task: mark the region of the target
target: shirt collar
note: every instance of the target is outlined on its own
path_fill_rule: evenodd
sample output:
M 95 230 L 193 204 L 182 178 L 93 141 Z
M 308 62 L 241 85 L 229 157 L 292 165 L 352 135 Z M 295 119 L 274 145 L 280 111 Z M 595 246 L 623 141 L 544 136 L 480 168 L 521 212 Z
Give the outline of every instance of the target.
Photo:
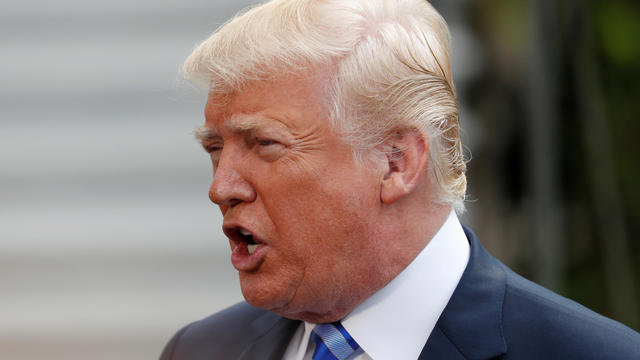
M 373 359 L 417 359 L 443 310 L 448 302 L 462 275 L 469 259 L 469 244 L 455 212 L 451 211 L 450 215 L 437 233 L 417 256 L 396 278 L 357 307 L 341 321 L 343 325 L 364 351 Z

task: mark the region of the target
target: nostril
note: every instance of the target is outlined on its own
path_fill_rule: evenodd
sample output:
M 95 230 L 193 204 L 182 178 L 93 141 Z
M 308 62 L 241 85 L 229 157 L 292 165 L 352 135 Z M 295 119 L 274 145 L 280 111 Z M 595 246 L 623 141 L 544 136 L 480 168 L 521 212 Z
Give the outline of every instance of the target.
M 231 208 L 242 202 L 241 200 L 234 198 L 227 200 L 224 205 Z

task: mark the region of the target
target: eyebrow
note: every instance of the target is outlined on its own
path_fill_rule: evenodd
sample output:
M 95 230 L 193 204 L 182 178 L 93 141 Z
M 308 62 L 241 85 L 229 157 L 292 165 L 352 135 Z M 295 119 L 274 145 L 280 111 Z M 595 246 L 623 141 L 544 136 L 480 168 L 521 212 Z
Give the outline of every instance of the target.
M 243 133 L 256 131 L 266 127 L 271 124 L 278 123 L 270 118 L 264 116 L 258 115 L 250 115 L 236 114 L 231 116 L 226 124 L 226 126 L 231 132 L 236 133 Z
M 233 133 L 250 133 L 261 129 L 272 123 L 281 123 L 267 117 L 259 116 L 249 116 L 238 114 L 230 117 L 225 126 Z M 200 143 L 221 138 L 221 136 L 216 129 L 204 125 L 196 128 L 194 131 L 194 136 Z
M 209 140 L 220 138 L 220 136 L 218 132 L 214 129 L 203 125 L 204 126 L 197 127 L 193 132 L 195 139 L 202 143 Z

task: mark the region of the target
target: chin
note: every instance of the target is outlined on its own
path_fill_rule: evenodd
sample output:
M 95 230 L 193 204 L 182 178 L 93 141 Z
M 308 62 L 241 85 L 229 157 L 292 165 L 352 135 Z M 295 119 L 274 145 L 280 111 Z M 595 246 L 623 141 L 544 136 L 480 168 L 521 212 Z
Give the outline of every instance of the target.
M 288 291 L 279 284 L 266 280 L 255 274 L 240 273 L 240 284 L 242 293 L 247 303 L 255 307 L 266 310 L 277 312 L 276 309 L 285 308 L 287 304 L 289 304 L 296 291 Z
M 247 303 L 255 307 L 275 313 L 283 317 L 295 320 L 300 320 L 311 321 L 318 318 L 317 314 L 310 312 L 304 311 L 296 306 L 292 301 L 296 291 L 286 292 L 288 291 L 275 291 L 275 289 L 264 286 L 248 286 L 241 283 L 242 294 Z

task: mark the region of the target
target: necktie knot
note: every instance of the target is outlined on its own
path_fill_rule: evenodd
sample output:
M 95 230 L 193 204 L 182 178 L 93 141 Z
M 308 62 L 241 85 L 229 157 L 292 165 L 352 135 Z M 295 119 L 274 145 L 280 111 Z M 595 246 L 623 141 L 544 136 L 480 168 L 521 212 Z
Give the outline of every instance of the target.
M 312 332 L 311 336 L 316 346 L 312 359 L 315 360 L 345 360 L 360 347 L 359 346 L 342 325 L 340 322 L 335 322 L 328 324 L 320 324 L 316 325 Z

